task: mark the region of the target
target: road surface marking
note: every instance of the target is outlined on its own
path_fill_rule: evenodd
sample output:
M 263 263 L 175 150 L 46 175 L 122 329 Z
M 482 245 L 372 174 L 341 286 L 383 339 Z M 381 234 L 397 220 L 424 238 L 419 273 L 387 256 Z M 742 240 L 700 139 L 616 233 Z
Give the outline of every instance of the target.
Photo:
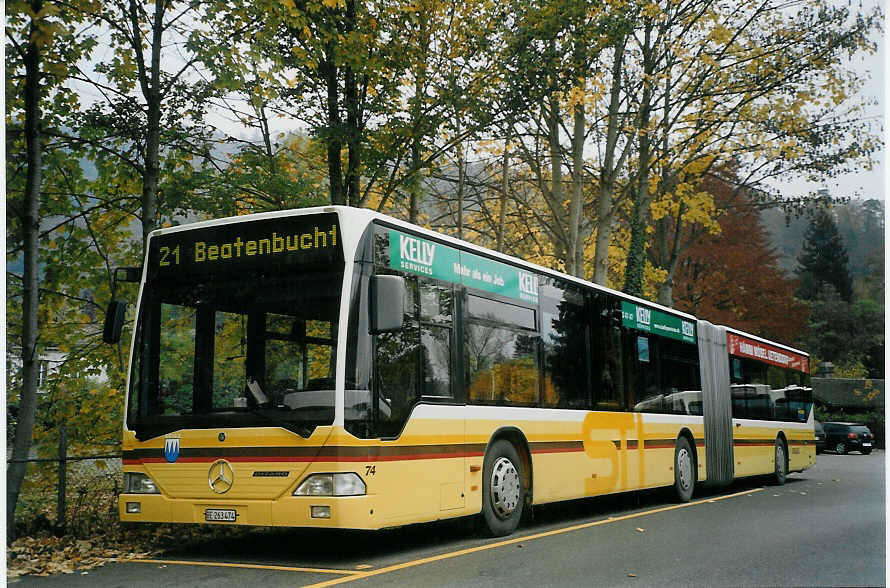
M 352 570 L 327 569 L 281 566 L 258 564 L 198 561 L 174 560 L 152 559 L 122 558 L 117 558 L 113 561 L 124 563 L 144 563 L 168 565 L 183 565 L 255 569 L 279 571 L 335 574 L 342 575 L 360 574 L 363 572 L 356 572 Z
M 763 491 L 762 487 L 718 497 L 706 499 L 649 510 L 616 517 L 611 517 L 591 522 L 514 538 L 497 542 L 397 564 L 371 571 L 350 573 L 351 575 L 327 581 L 306 586 L 305 588 L 323 588 L 422 565 L 516 544 L 608 524 L 702 504 L 706 504 Z

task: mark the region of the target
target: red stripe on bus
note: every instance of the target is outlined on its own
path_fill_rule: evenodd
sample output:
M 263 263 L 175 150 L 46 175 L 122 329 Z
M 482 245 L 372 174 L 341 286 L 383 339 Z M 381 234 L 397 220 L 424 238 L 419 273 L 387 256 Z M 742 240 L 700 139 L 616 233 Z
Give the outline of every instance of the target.
M 373 455 L 281 456 L 228 456 L 224 455 L 193 457 L 180 457 L 173 463 L 212 463 L 222 458 L 233 463 L 309 463 L 314 462 L 337 463 L 405 461 L 436 459 L 483 457 L 484 452 L 469 451 L 467 452 L 407 453 L 401 454 Z M 535 455 L 572 453 L 582 453 L 586 450 L 581 443 L 574 447 L 557 447 L 532 449 L 531 453 Z M 134 459 L 122 459 L 123 465 L 133 465 L 167 463 L 165 457 L 145 457 Z M 675 447 L 673 442 L 660 440 L 656 441 L 644 441 L 644 449 L 669 449 Z M 638 441 L 628 440 L 629 450 L 638 449 Z M 703 441 L 697 441 L 696 446 L 704 446 Z M 750 446 L 756 444 L 744 443 L 741 445 Z M 771 445 L 770 442 L 756 445 Z
M 241 456 L 236 457 L 221 455 L 210 457 L 180 457 L 173 463 L 212 463 L 221 459 L 234 463 L 251 463 L 258 462 L 269 463 L 273 462 L 282 463 L 298 463 L 321 462 L 328 463 L 357 462 L 403 461 L 429 459 L 441 459 L 475 457 L 482 457 L 483 453 L 473 452 L 452 452 L 454 453 L 403 454 L 352 456 L 293 456 L 289 457 Z M 166 458 L 143 458 L 132 460 L 123 460 L 123 465 L 136 465 L 152 463 L 167 463 Z

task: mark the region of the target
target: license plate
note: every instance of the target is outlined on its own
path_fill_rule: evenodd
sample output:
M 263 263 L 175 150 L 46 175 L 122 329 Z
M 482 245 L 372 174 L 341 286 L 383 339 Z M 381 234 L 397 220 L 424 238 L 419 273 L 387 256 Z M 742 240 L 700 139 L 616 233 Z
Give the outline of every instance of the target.
M 205 509 L 205 521 L 212 522 L 236 522 L 236 511 L 233 509 Z
M 863 445 L 861 446 L 866 447 L 870 447 L 873 445 L 869 442 L 865 442 L 861 444 Z

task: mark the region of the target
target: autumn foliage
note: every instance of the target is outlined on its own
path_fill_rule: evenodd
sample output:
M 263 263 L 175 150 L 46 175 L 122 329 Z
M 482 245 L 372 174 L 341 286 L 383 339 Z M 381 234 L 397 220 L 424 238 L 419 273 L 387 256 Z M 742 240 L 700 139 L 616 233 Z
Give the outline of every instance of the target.
M 779 268 L 778 256 L 761 224 L 757 206 L 746 194 L 723 181 L 712 179 L 705 182 L 722 214 L 719 218 L 720 234 L 705 234 L 683 255 L 678 266 L 674 289 L 675 307 L 714 323 L 728 325 L 759 336 L 790 344 L 797 340 L 807 324 L 807 306 L 794 298 L 796 283 Z

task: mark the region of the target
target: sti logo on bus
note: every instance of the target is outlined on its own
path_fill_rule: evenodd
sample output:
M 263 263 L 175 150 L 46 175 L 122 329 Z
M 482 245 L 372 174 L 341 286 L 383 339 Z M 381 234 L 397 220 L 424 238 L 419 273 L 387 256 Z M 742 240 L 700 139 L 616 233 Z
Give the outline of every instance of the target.
M 686 321 L 682 321 L 682 333 L 684 337 L 688 337 L 690 338 L 694 337 L 694 327 L 693 323 Z

